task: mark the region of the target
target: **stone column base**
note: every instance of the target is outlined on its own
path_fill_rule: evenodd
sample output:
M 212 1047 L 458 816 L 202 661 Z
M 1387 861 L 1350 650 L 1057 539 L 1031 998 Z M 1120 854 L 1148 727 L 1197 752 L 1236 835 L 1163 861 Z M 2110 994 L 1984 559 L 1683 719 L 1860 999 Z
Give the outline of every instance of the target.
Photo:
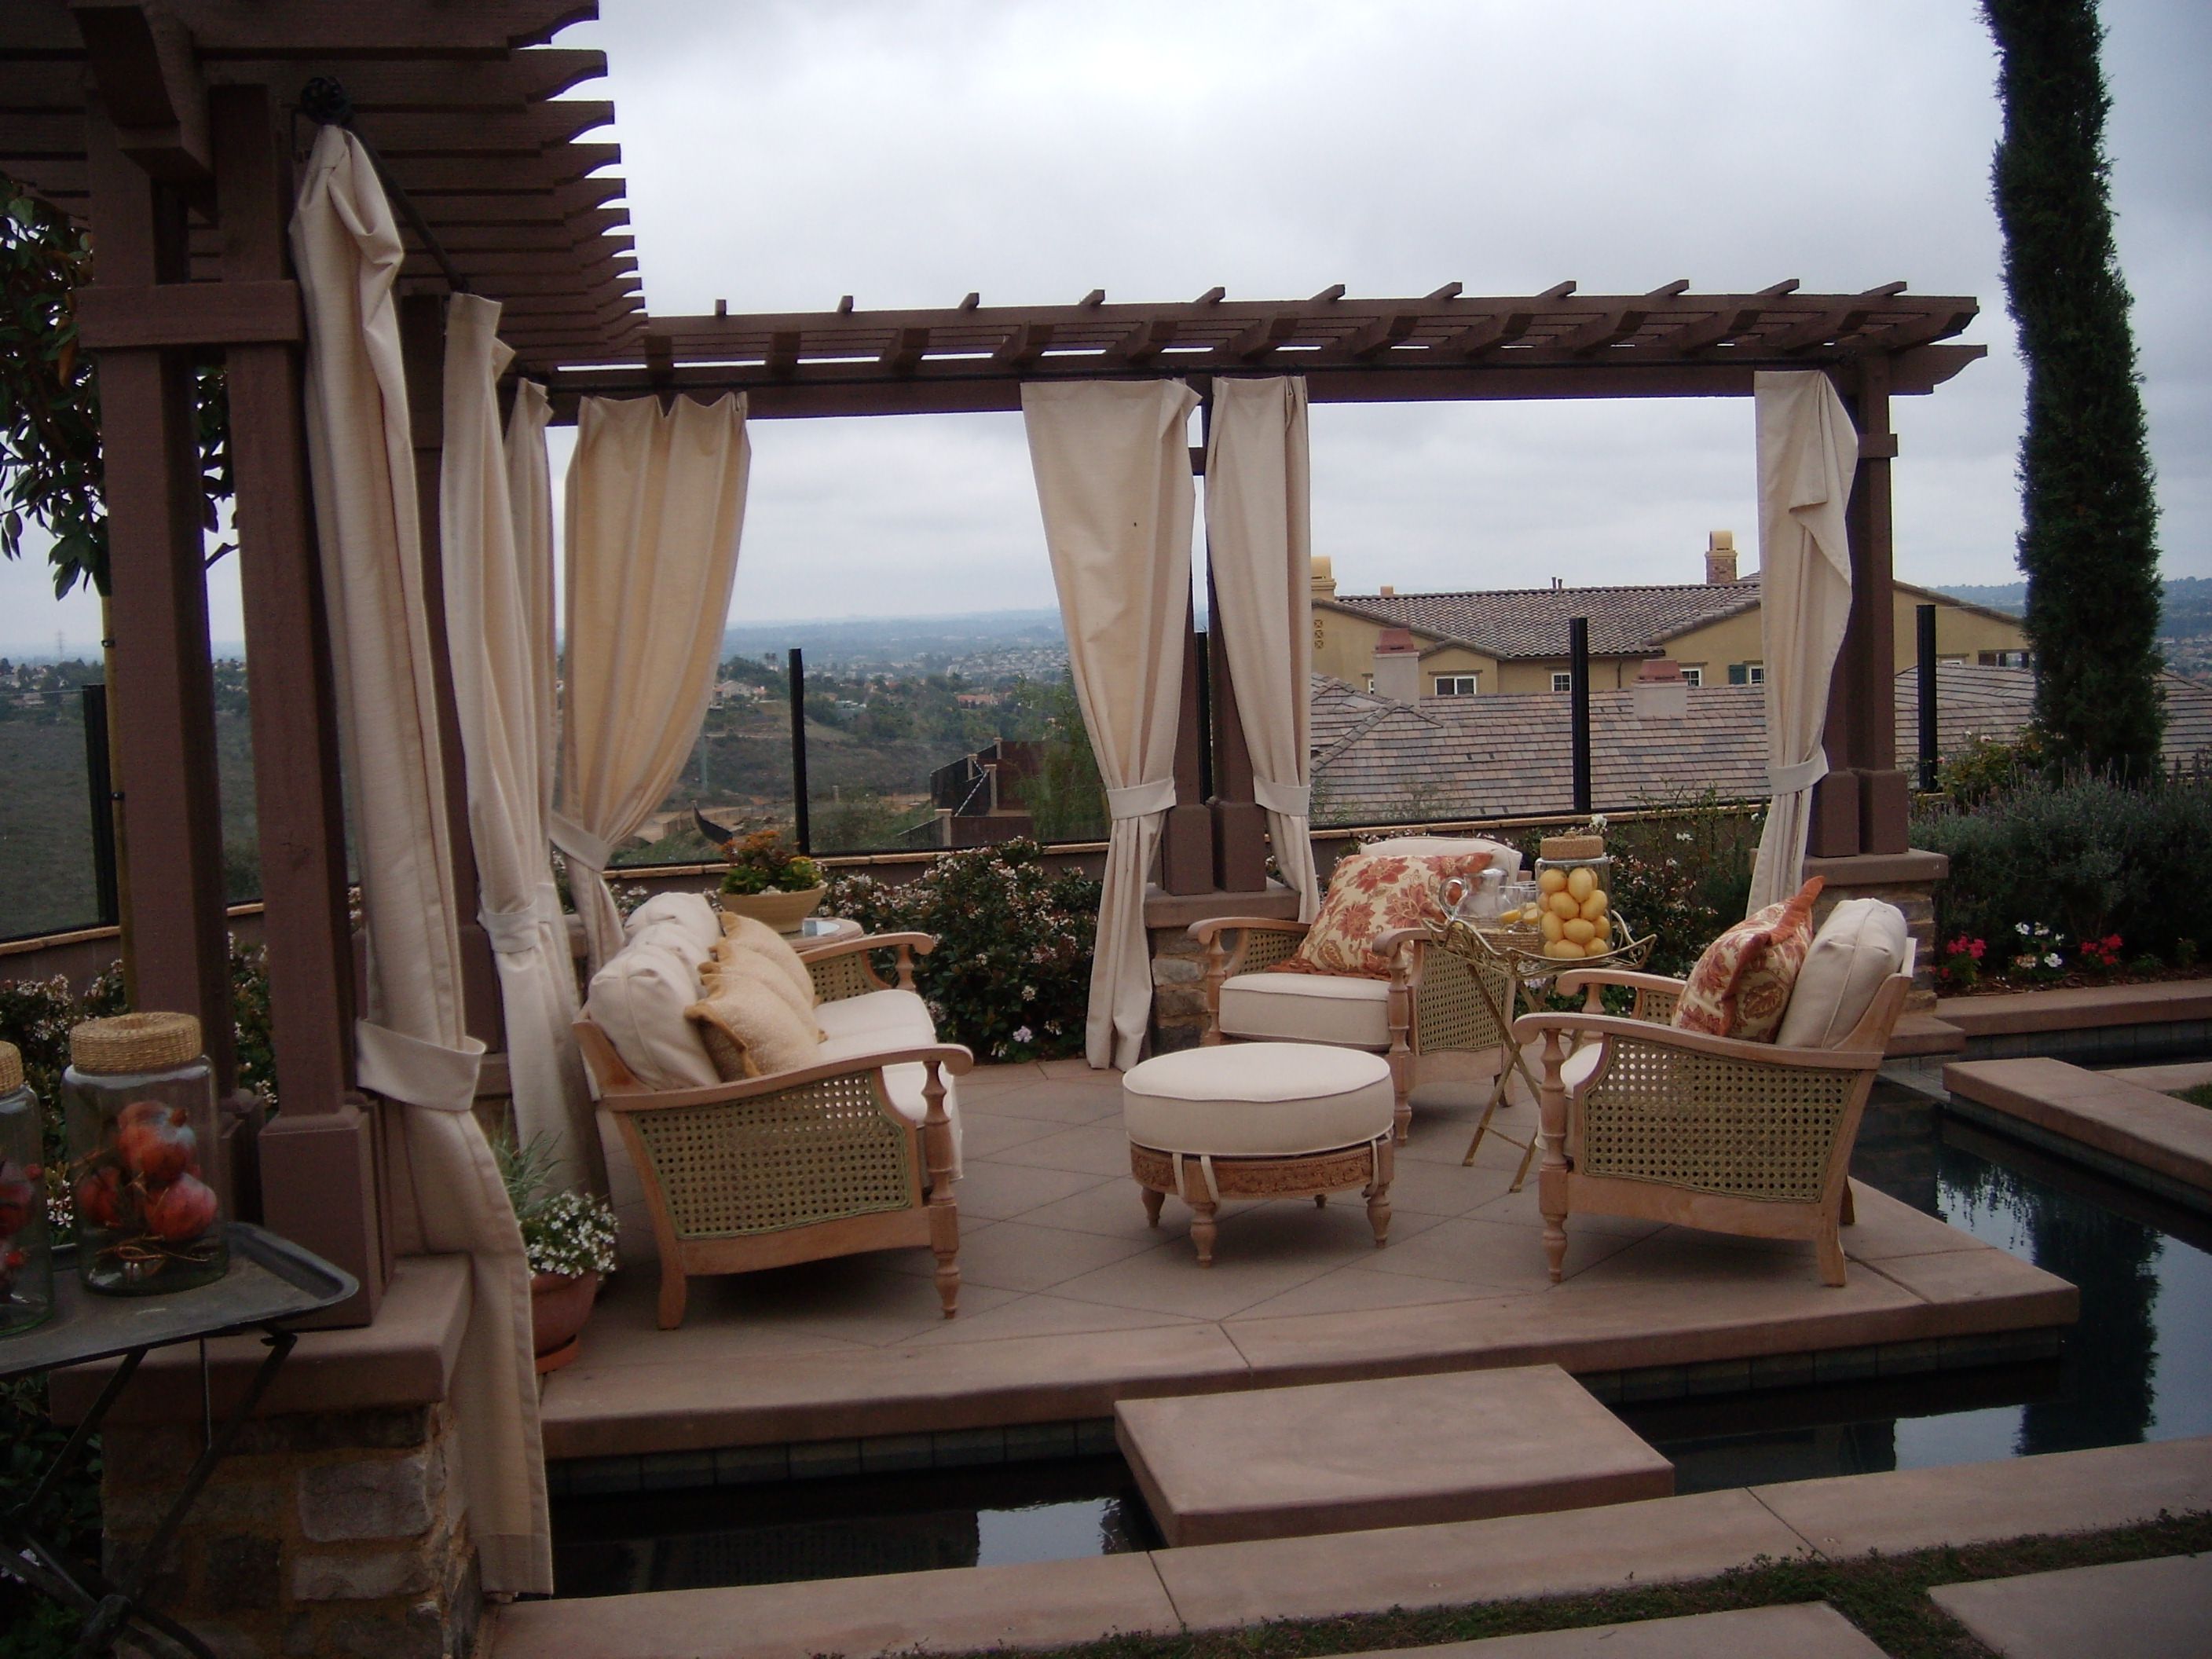
M 1872 897 L 1894 904 L 1903 912 L 1918 949 L 1913 989 L 1905 1004 L 1908 1013 L 1931 1011 L 1936 1000 L 1934 974 L 1937 957 L 1934 902 L 1936 885 L 1948 877 L 1948 856 L 1915 848 L 1899 854 L 1865 854 L 1837 858 L 1806 857 L 1803 877 L 1822 876 L 1826 883 L 1814 912 L 1816 927 L 1837 904 L 1846 899 Z
M 1212 890 L 1192 895 L 1173 895 L 1155 885 L 1147 891 L 1146 915 L 1154 988 L 1150 1052 L 1161 1054 L 1197 1046 L 1207 1025 L 1204 952 L 1186 931 L 1192 923 L 1215 916 L 1255 916 L 1289 920 L 1297 915 L 1297 895 L 1281 884 L 1269 879 L 1265 891 L 1231 893 Z

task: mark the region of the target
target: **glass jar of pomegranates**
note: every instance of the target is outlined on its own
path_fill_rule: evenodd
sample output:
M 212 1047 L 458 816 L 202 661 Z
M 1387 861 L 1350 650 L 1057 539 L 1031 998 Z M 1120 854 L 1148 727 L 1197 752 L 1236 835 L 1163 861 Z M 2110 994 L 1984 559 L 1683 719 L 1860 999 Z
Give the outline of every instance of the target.
M 0 1338 L 31 1328 L 48 1317 L 53 1309 L 41 1118 L 39 1099 L 25 1083 L 20 1052 L 13 1043 L 0 1041 Z
M 86 1289 L 111 1295 L 168 1294 L 221 1279 L 228 1266 L 216 1102 L 197 1018 L 183 1013 L 142 1012 L 83 1022 L 71 1030 L 71 1063 L 63 1077 L 70 1159 L 68 1174 L 78 1221 L 77 1269 Z

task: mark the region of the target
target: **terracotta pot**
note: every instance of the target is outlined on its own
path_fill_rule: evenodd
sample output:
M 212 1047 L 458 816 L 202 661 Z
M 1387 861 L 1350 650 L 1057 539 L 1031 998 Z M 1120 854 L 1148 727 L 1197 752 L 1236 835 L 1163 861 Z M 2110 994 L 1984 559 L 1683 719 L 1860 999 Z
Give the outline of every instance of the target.
M 758 919 L 784 934 L 794 934 L 819 904 L 827 887 L 822 884 L 808 889 L 796 891 L 771 891 L 743 895 L 723 891 L 718 896 L 723 910 Z
M 536 1273 L 532 1279 L 533 1343 L 538 1370 L 541 1375 L 568 1364 L 576 1355 L 578 1335 L 592 1312 L 601 1277 L 595 1272 L 576 1275 Z

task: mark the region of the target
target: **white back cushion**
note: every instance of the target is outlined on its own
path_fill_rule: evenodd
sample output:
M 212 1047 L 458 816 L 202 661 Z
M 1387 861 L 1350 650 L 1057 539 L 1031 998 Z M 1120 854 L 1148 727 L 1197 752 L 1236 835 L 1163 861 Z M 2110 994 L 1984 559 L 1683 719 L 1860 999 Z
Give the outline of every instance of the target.
M 605 1032 L 623 1061 L 649 1088 L 666 1090 L 702 1086 L 720 1081 L 700 1034 L 685 1015 L 687 1008 L 700 1000 L 701 986 L 696 969 L 668 945 L 642 939 L 617 953 L 592 977 L 583 1012 Z
M 1893 904 L 1866 897 L 1838 902 L 1818 931 L 1796 983 L 1775 1040 L 1780 1047 L 1822 1048 L 1838 1047 L 1858 1024 L 1883 981 L 1903 967 L 1909 935 L 1905 916 Z
M 709 951 L 722 934 L 718 915 L 705 896 L 697 893 L 669 892 L 658 895 L 642 902 L 624 922 L 628 938 L 635 941 L 645 929 L 665 922 L 676 922 L 696 940 L 702 951 Z
M 1506 882 L 1516 880 L 1522 860 L 1519 851 L 1504 843 L 1485 837 L 1448 837 L 1421 836 L 1405 836 L 1362 844 L 1359 850 L 1367 854 L 1423 857 L 1438 855 L 1488 853 L 1492 867 L 1500 869 Z

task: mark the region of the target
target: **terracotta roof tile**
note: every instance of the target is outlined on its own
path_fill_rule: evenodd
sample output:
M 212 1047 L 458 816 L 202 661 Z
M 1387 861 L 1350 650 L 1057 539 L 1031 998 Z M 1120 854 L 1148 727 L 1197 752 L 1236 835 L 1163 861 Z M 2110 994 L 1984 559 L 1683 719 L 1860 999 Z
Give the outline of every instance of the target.
M 1688 629 L 1753 609 L 1759 599 L 1759 578 L 1755 575 L 1732 583 L 1491 591 L 1390 595 L 1336 595 L 1335 603 L 1386 623 L 1456 639 L 1503 659 L 1565 658 L 1567 651 L 1568 619 L 1577 615 L 1589 617 L 1593 655 L 1615 657 L 1658 653 L 1665 641 Z

